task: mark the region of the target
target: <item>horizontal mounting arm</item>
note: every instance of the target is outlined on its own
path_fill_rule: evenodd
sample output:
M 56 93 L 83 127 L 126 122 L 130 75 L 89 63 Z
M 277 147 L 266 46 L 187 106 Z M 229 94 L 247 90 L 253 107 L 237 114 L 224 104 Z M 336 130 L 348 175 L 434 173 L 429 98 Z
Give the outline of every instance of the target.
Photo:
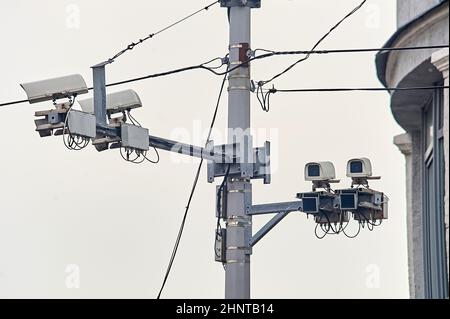
M 247 215 L 255 215 L 276 214 L 273 218 L 256 233 L 250 240 L 249 244 L 252 248 L 255 245 L 266 235 L 291 212 L 299 211 L 303 211 L 303 205 L 301 199 L 296 201 L 290 202 L 274 203 L 258 205 L 254 205 L 247 208 Z
M 282 212 L 286 212 L 303 211 L 303 205 L 301 200 L 297 200 L 297 201 L 277 203 L 264 204 L 260 205 L 254 205 L 247 208 L 247 215 L 259 215 L 272 214 Z
M 149 145 L 152 147 L 163 150 L 185 155 L 192 157 L 201 158 L 208 160 L 220 162 L 224 162 L 225 160 L 232 161 L 228 156 L 223 153 L 192 145 L 178 142 L 159 137 L 153 136 L 149 136 Z M 104 125 L 97 125 L 97 132 L 104 135 L 109 137 L 114 138 L 120 137 L 120 127 L 117 128 Z
M 204 148 L 192 145 L 182 143 L 158 137 L 153 136 L 149 136 L 150 146 L 163 150 L 185 155 L 192 157 L 201 158 L 205 160 L 225 162 L 225 161 L 230 160 L 228 156 L 223 153 L 218 152 Z

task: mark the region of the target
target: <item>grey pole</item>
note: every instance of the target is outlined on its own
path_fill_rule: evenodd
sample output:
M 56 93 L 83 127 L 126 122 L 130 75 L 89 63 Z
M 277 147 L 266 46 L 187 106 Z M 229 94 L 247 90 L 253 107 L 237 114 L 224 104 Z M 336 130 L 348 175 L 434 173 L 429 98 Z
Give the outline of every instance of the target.
M 106 121 L 107 117 L 106 112 L 106 83 L 105 66 L 110 62 L 105 62 L 99 64 L 92 67 L 93 71 L 94 93 L 94 111 L 96 118 L 96 123 L 100 125 L 106 125 Z
M 230 179 L 228 184 L 226 252 L 226 262 L 225 299 L 250 299 L 250 261 L 251 249 L 249 245 L 252 230 L 251 226 L 252 218 L 246 214 L 246 207 L 251 204 L 251 183 L 249 179 Z M 228 144 L 244 142 L 244 135 L 250 127 L 250 67 L 244 66 L 231 72 L 229 76 L 229 91 L 228 124 L 229 128 L 228 139 Z M 242 54 L 249 49 L 251 37 L 251 8 L 247 6 L 234 6 L 229 9 L 230 31 L 230 67 L 232 68 L 247 59 L 242 59 Z

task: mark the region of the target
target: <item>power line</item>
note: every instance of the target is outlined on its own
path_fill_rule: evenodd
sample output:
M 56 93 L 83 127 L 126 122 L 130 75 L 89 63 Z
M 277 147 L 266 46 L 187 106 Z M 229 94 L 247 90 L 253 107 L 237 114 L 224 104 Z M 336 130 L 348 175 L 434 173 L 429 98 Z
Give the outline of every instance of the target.
M 188 201 L 182 221 L 172 253 L 163 281 L 162 285 L 158 294 L 157 299 L 161 299 L 160 298 L 165 286 L 171 270 L 175 259 L 184 229 L 186 221 L 189 211 L 192 200 L 197 186 L 201 171 L 204 162 L 203 157 L 200 161 L 194 180 L 194 181 L 189 197 Z M 220 103 L 221 99 L 224 89 L 227 77 L 224 75 L 221 86 L 215 109 L 212 119 L 205 147 L 210 140 L 217 116 Z
M 208 71 L 219 76 L 225 75 L 240 67 L 244 64 L 254 61 L 279 55 L 321 54 L 353 53 L 395 51 L 418 50 L 431 49 L 448 48 L 450 45 L 436 45 L 432 46 L 405 47 L 391 48 L 371 48 L 349 49 L 319 50 L 321 51 L 271 51 L 269 53 L 251 58 L 241 64 L 237 65 L 232 68 L 227 68 L 227 70 L 223 72 L 214 71 L 225 65 L 226 58 L 223 59 L 218 57 L 210 60 L 210 61 L 197 65 L 185 67 L 169 71 L 134 78 L 112 83 L 106 85 L 106 87 L 111 87 L 140 81 L 148 79 L 162 77 L 175 74 L 199 69 Z M 207 65 L 215 61 L 221 61 L 221 65 L 214 67 L 208 67 Z M 269 51 L 264 49 L 256 49 L 258 50 Z M 89 88 L 91 91 L 93 88 Z
M 294 93 L 317 92 L 340 92 L 363 91 L 387 91 L 391 92 L 396 91 L 411 91 L 428 90 L 445 89 L 449 89 L 449 86 L 428 86 L 426 87 L 391 87 L 387 88 L 381 87 L 370 87 L 362 88 L 364 87 L 346 88 L 313 88 L 291 89 L 276 89 L 275 87 L 262 91 L 256 94 L 259 102 L 265 112 L 270 112 L 270 96 L 278 92 L 283 93 Z
M 211 72 L 216 75 L 223 75 L 213 70 L 220 68 L 225 64 L 224 59 L 220 58 L 216 58 L 207 62 L 197 65 L 185 67 L 169 71 L 148 75 L 144 76 L 107 84 L 106 87 L 112 87 L 116 86 L 144 80 L 154 78 L 162 77 L 175 74 L 199 69 L 204 70 Z M 207 65 L 215 61 L 221 61 L 221 65 L 216 67 L 207 67 Z M 89 90 L 93 90 L 92 86 Z M 225 72 L 226 75 L 229 72 Z
M 153 38 L 158 35 L 193 17 L 200 13 L 204 11 L 208 11 L 211 7 L 219 3 L 221 1 L 214 1 L 214 2 L 196 11 L 181 19 L 180 19 L 173 23 L 155 32 L 150 34 L 143 38 L 139 39 L 139 41 L 135 43 L 135 42 L 130 43 L 126 48 L 120 51 L 108 60 L 110 64 L 116 60 L 116 59 L 128 51 L 130 51 L 134 49 L 137 45 L 141 44 L 146 41 Z
M 292 64 L 283 71 L 277 74 L 268 80 L 262 81 L 257 82 L 256 93 L 257 98 L 264 112 L 269 112 L 270 108 L 270 100 L 271 92 L 265 93 L 263 91 L 263 87 L 267 84 L 271 82 L 285 74 L 291 70 L 300 63 L 308 60 L 311 55 L 311 51 L 314 51 L 326 38 L 346 20 L 363 7 L 367 0 L 363 0 L 363 1 L 333 26 L 332 28 L 319 39 L 308 53 L 306 53 L 306 56 Z
M 312 48 L 310 52 L 315 50 L 332 32 L 336 29 L 346 20 L 363 7 L 367 0 L 363 0 L 360 4 L 351 11 L 345 16 L 336 24 L 325 34 L 320 38 Z M 265 81 L 260 81 L 258 84 L 259 88 L 273 81 L 288 72 L 300 63 L 306 60 L 310 57 L 311 53 L 307 53 L 307 55 L 303 58 L 297 61 L 280 73 L 274 76 L 270 79 Z
M 406 51 L 411 50 L 419 50 L 436 49 L 449 48 L 450 46 L 447 44 L 443 45 L 420 46 L 408 47 L 403 47 L 381 48 L 364 48 L 342 49 L 321 50 L 309 51 L 275 51 L 264 49 L 256 49 L 255 52 L 260 51 L 269 52 L 259 56 L 255 56 L 252 60 L 256 60 L 263 59 L 275 56 L 290 55 L 296 55 L 315 54 L 319 55 L 324 54 L 350 53 L 378 52 Z
M 274 56 L 293 55 L 303 55 L 307 54 L 311 55 L 315 54 L 316 55 L 335 54 L 340 53 L 356 53 L 379 52 L 404 51 L 411 50 L 421 50 L 432 49 L 449 48 L 450 46 L 447 44 L 443 45 L 422 46 L 404 47 L 378 48 L 366 48 L 344 49 L 315 50 L 311 51 L 307 51 L 303 50 L 299 51 L 275 51 L 264 49 L 254 49 L 253 54 L 259 51 L 267 52 L 267 53 L 257 56 L 256 55 L 239 64 L 238 64 L 224 72 L 214 72 L 214 74 L 219 75 L 224 75 L 233 71 L 251 62 L 258 60 L 269 58 Z
M 26 99 L 27 100 L 20 100 L 9 102 L 1 103 L 0 106 L 1 107 L 9 106 L 28 102 L 30 101 Z
M 386 88 L 382 87 L 349 88 L 313 88 L 307 89 L 309 88 L 301 89 L 270 89 L 266 92 L 273 94 L 280 92 L 283 93 L 306 92 L 337 92 L 360 91 L 411 91 L 428 90 L 445 89 L 449 89 L 449 86 L 428 86 L 424 87 L 390 87 Z
M 268 53 L 250 58 L 241 64 L 237 65 L 222 72 L 214 71 L 225 65 L 226 59 L 220 58 L 218 57 L 202 64 L 185 67 L 163 72 L 129 79 L 107 84 L 106 87 L 112 87 L 130 83 L 142 81 L 148 79 L 157 78 L 195 70 L 206 70 L 218 76 L 223 76 L 242 66 L 243 64 L 247 64 L 253 61 L 269 58 L 275 56 L 311 54 L 323 55 L 328 54 L 353 53 L 378 52 L 406 51 L 448 48 L 450 47 L 447 43 L 444 45 L 420 46 L 410 47 L 377 48 L 366 48 L 344 49 L 316 50 L 318 51 L 272 51 L 264 49 L 256 49 L 255 52 L 260 51 L 264 51 Z M 0 105 L 2 107 L 25 103 L 29 102 L 29 100 L 20 100 L 2 103 Z M 220 61 L 221 65 L 212 67 L 206 66 L 216 61 Z M 94 89 L 91 86 L 89 90 Z
M 225 63 L 225 59 L 217 57 L 199 65 L 195 65 L 176 69 L 159 73 L 152 74 L 140 77 L 133 78 L 117 82 L 106 84 L 106 87 L 112 87 L 121 85 L 140 81 L 153 78 L 163 77 L 179 73 L 195 70 L 205 70 L 211 72 L 216 75 L 223 75 L 214 70 L 221 68 Z M 20 100 L 9 102 L 1 103 L 0 106 L 1 107 L 9 106 L 28 102 L 30 101 L 26 99 L 24 100 Z M 206 66 L 216 61 L 220 61 L 220 65 L 212 67 L 210 66 Z M 93 86 L 88 88 L 89 91 L 93 90 Z M 227 74 L 228 72 L 223 73 Z

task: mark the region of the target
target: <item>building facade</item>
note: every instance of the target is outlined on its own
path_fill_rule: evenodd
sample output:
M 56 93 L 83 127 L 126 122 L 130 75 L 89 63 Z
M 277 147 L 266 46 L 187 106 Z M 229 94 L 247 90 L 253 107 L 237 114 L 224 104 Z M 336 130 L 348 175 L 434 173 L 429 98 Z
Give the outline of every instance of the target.
M 449 89 L 438 88 L 431 90 L 391 91 L 391 109 L 395 119 L 406 132 L 394 138 L 394 142 L 405 156 L 406 166 L 409 284 L 411 298 L 448 298 L 449 258 L 448 252 L 449 242 L 449 131 Z M 449 86 L 449 49 L 436 49 L 380 52 L 376 59 L 378 77 L 385 87 L 410 87 Z M 449 0 L 397 0 L 397 30 L 387 42 L 384 47 L 407 47 L 445 45 L 449 44 Z

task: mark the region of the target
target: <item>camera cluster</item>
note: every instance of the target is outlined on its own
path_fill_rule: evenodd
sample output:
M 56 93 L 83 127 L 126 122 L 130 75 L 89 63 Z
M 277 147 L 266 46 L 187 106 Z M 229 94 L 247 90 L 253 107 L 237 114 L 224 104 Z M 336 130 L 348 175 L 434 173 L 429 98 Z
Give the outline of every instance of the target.
M 344 189 L 332 189 L 331 184 L 341 182 L 336 177 L 334 165 L 330 162 L 320 162 L 308 163 L 305 167 L 305 180 L 313 183 L 312 191 L 297 194 L 297 198 L 302 200 L 303 212 L 313 216 L 316 223 L 315 235 L 321 239 L 330 234 L 343 234 L 350 238 L 355 238 L 363 227 L 372 230 L 381 224 L 383 220 L 388 218 L 388 198 L 384 193 L 373 190 L 369 187 L 369 180 L 377 180 L 381 177 L 372 176 L 372 168 L 370 160 L 366 158 L 359 158 L 348 161 L 347 166 L 347 177 L 351 177 L 352 181 L 350 188 Z M 358 229 L 356 234 L 349 234 L 348 226 L 351 219 L 355 220 L 358 224 Z
M 29 103 L 35 103 L 47 101 L 53 101 L 54 109 L 36 112 L 36 129 L 42 137 L 63 135 L 64 146 L 71 150 L 81 150 L 87 147 L 91 141 L 98 151 L 102 151 L 110 149 L 119 149 L 122 158 L 128 162 L 139 164 L 145 161 L 155 163 L 159 162 L 159 155 L 156 149 L 157 161 L 152 161 L 146 157 L 151 145 L 148 129 L 142 127 L 140 123 L 132 116 L 131 110 L 142 107 L 141 101 L 137 93 L 132 90 L 127 90 L 113 93 L 106 95 L 106 108 L 107 122 L 104 128 L 99 129 L 95 113 L 93 98 L 78 101 L 82 111 L 73 110 L 76 96 L 90 92 L 85 82 L 81 75 L 70 75 L 42 81 L 27 83 L 21 85 L 28 97 Z M 107 131 L 115 133 L 108 136 Z M 56 100 L 64 100 L 61 104 Z

